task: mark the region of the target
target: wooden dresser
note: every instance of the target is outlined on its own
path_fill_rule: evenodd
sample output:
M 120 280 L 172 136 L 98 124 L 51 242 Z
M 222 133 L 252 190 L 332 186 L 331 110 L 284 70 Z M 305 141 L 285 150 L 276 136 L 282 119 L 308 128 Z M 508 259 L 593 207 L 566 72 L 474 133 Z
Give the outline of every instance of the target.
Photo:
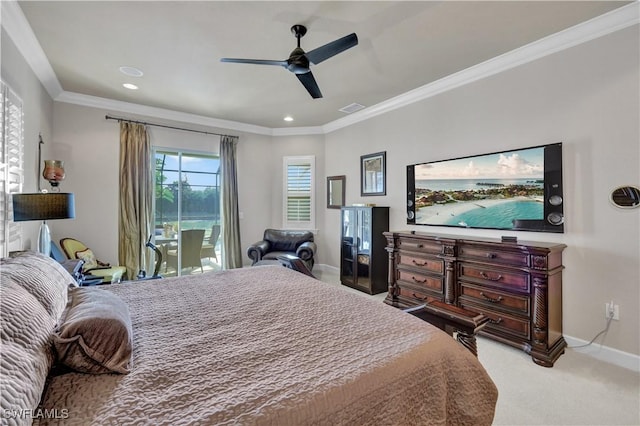
M 483 314 L 490 318 L 490 322 L 480 333 L 496 340 L 521 349 L 530 354 L 534 362 L 542 366 L 551 367 L 567 346 L 562 334 L 562 252 L 566 246 L 562 244 L 538 242 L 523 242 L 507 243 L 496 239 L 468 238 L 461 236 L 416 233 L 412 231 L 400 232 L 385 232 L 389 257 L 389 288 L 385 303 L 401 308 L 406 308 L 437 300 Z

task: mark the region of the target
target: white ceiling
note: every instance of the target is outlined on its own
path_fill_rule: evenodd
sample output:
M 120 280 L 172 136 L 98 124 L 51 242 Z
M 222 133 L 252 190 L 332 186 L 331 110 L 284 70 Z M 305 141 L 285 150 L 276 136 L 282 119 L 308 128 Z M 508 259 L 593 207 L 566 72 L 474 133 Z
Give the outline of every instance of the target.
M 256 1 L 19 1 L 19 5 L 65 93 L 81 94 L 270 128 L 322 126 L 346 116 L 339 109 L 355 102 L 370 107 L 625 5 L 628 1 L 582 1 L 374 1 L 304 1 L 288 2 Z M 307 25 L 308 33 L 301 41 L 302 48 L 308 51 L 353 32 L 358 33 L 359 45 L 311 68 L 325 98 L 312 99 L 294 75 L 281 67 L 226 63 L 220 63 L 220 57 L 286 60 L 297 43 L 289 28 L 295 24 Z M 122 66 L 137 67 L 145 73 L 141 78 L 127 77 L 118 70 Z M 140 90 L 130 91 L 121 87 L 126 81 L 138 85 Z M 282 120 L 287 114 L 295 118 L 290 124 Z

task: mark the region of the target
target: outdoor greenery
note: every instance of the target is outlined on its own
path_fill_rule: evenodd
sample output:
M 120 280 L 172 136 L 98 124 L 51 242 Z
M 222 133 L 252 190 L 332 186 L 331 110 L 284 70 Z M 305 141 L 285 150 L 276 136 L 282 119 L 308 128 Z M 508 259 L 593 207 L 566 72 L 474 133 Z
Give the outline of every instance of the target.
M 184 221 L 204 221 L 211 224 L 220 222 L 220 186 L 207 186 L 203 188 L 194 189 L 185 177 L 182 182 L 176 181 L 168 183 L 165 173 L 165 163 L 166 155 L 161 154 L 156 157 L 155 190 L 155 217 L 156 226 L 161 226 L 165 223 L 173 223 L 177 229 L 178 213 L 178 204 L 180 200 L 181 213 L 182 229 L 188 229 Z M 179 201 L 180 187 L 182 197 Z

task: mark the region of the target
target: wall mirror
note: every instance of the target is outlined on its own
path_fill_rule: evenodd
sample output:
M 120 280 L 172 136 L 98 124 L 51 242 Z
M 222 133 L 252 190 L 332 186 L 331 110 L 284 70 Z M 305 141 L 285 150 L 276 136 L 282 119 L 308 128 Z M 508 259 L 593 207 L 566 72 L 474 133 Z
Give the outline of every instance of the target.
M 342 176 L 331 176 L 327 177 L 327 208 L 339 208 L 345 205 L 345 184 L 346 178 L 343 174 Z
M 616 206 L 620 208 L 636 208 L 640 206 L 640 188 L 633 186 L 622 186 L 617 188 L 612 191 L 610 197 L 610 201 Z

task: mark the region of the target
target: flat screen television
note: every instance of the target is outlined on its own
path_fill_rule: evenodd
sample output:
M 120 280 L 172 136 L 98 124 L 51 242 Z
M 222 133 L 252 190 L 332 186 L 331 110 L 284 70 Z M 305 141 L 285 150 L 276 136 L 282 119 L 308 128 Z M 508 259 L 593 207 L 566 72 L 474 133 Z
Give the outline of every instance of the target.
M 407 166 L 407 224 L 422 225 L 563 233 L 564 228 L 562 177 L 562 142 L 533 147 L 417 164 Z

